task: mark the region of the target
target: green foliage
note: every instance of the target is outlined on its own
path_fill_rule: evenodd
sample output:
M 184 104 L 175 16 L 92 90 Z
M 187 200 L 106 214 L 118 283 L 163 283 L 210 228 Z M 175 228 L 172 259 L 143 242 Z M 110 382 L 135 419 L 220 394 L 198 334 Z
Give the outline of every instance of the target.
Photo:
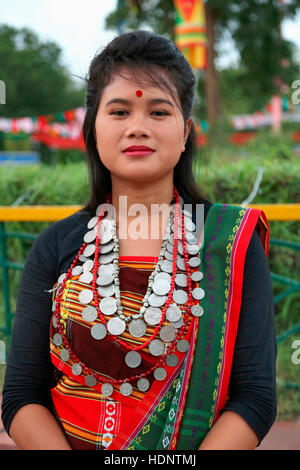
M 84 105 L 84 90 L 77 87 L 70 74 L 61 63 L 61 49 L 53 42 L 40 42 L 36 34 L 27 28 L 18 29 L 7 25 L 0 25 L 0 79 L 6 83 L 6 105 L 1 107 L 1 116 L 16 117 L 43 115 L 50 114 Z

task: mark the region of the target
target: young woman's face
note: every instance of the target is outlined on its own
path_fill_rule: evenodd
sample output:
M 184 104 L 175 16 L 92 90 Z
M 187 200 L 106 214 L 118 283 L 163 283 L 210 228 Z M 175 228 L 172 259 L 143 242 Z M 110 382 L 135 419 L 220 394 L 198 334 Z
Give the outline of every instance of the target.
M 185 130 L 183 117 L 171 95 L 158 87 L 147 85 L 143 86 L 121 77 L 117 74 L 111 82 L 104 89 L 99 105 L 95 123 L 95 132 L 98 152 L 101 160 L 112 175 L 122 179 L 140 182 L 152 181 L 163 177 L 172 172 L 177 163 L 184 148 L 193 119 L 189 120 Z M 130 155 L 123 151 L 131 146 L 146 146 L 154 151 L 146 155 Z M 129 78 L 128 71 L 122 70 L 122 74 Z M 175 88 L 173 88 L 178 104 L 179 100 Z M 142 93 L 141 97 L 136 93 L 139 89 Z

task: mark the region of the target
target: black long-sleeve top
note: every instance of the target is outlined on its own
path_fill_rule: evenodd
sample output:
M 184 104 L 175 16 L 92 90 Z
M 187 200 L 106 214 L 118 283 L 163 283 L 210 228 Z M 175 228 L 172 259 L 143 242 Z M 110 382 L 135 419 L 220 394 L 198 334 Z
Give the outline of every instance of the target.
M 19 289 L 14 324 L 9 353 L 3 392 L 2 411 L 2 421 L 8 434 L 13 417 L 20 407 L 32 403 L 39 404 L 51 409 L 52 405 L 50 390 L 53 385 L 52 380 L 54 368 L 50 358 L 49 336 L 50 320 L 52 312 L 52 294 L 46 291 L 52 288 L 61 273 L 66 272 L 81 246 L 87 223 L 90 217 L 82 211 L 50 225 L 37 238 L 30 249 L 25 265 Z M 255 432 L 260 442 L 268 432 L 276 417 L 276 339 L 274 321 L 274 309 L 272 284 L 268 262 L 263 247 L 255 229 L 246 252 L 244 272 L 241 309 L 229 387 L 230 399 L 223 410 L 230 410 L 240 415 Z M 205 205 L 205 218 L 211 205 L 208 201 Z

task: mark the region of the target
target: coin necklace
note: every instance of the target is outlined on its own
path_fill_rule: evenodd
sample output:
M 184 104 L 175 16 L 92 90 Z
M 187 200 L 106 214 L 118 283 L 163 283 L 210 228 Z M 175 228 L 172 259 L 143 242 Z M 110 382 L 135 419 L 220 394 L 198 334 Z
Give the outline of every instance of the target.
M 199 288 L 192 289 L 192 281 L 200 281 L 204 275 L 199 271 L 191 272 L 191 267 L 197 267 L 200 263 L 200 257 L 194 257 L 200 250 L 192 233 L 194 226 L 190 216 L 187 220 L 185 211 L 182 212 L 181 228 L 178 232 L 178 213 L 181 199 L 175 187 L 173 195 L 176 199 L 174 223 L 170 217 L 158 263 L 149 278 L 147 290 L 140 313 L 127 317 L 123 316 L 120 298 L 118 273 L 118 240 L 112 229 L 111 221 L 104 218 L 102 207 L 88 223 L 89 232 L 85 235 L 83 244 L 67 272 L 60 276 L 57 287 L 58 293 L 54 306 L 55 315 L 54 320 L 59 332 L 54 335 L 53 340 L 57 346 L 64 345 L 60 352 L 62 360 L 66 361 L 71 357 L 74 363 L 71 373 L 78 375 L 85 373 L 85 381 L 88 386 L 95 386 L 98 380 L 103 383 L 101 391 L 103 395 L 110 396 L 113 391 L 112 383 L 120 384 L 120 392 L 124 395 L 130 395 L 132 391 L 131 381 L 136 380 L 138 388 L 145 392 L 151 385 L 146 377 L 153 372 L 155 380 L 164 380 L 167 371 L 161 366 L 165 364 L 175 367 L 179 359 L 173 353 L 176 347 L 179 352 L 187 352 L 189 345 L 183 338 L 191 321 L 191 314 L 197 317 L 203 314 L 201 305 L 193 305 L 192 297 L 199 300 L 206 294 Z M 84 289 L 79 293 L 78 301 L 86 306 L 81 313 L 85 321 L 92 322 L 99 318 L 100 322 L 94 324 L 90 331 L 93 337 L 100 340 L 110 333 L 112 339 L 129 351 L 124 358 L 128 367 L 135 368 L 141 364 L 141 356 L 138 351 L 148 346 L 150 353 L 158 358 L 156 364 L 144 373 L 120 380 L 104 378 L 85 364 L 73 351 L 60 321 L 60 308 L 61 298 L 67 281 L 71 275 L 80 275 L 79 281 L 93 284 L 91 289 Z M 153 333 L 147 341 L 137 346 L 131 346 L 119 337 L 126 329 L 127 323 L 130 334 L 138 338 L 144 335 L 148 325 L 156 326 Z M 178 305 L 188 303 L 183 316 Z M 105 227 L 110 229 L 101 233 L 101 221 L 107 222 Z M 187 274 L 176 274 L 177 266 L 183 271 L 186 267 Z M 175 290 L 175 283 L 180 287 L 188 287 L 188 293 L 180 289 Z M 112 247 L 114 253 L 108 258 L 103 258 L 103 254 L 110 253 Z M 162 326 L 166 318 L 172 325 Z M 177 260 L 178 251 L 184 256 Z M 108 322 L 103 314 L 112 317 Z M 99 305 L 98 293 L 103 297 Z M 78 261 L 83 261 L 83 266 L 77 266 Z M 111 202 L 111 193 L 105 202 Z M 170 226 L 174 233 L 170 238 Z M 116 287 L 110 285 L 113 278 Z M 115 292 L 117 299 L 111 297 Z M 94 260 L 87 258 L 94 255 Z M 95 306 L 87 305 L 93 302 Z M 112 238 L 115 242 L 110 245 Z M 102 289 L 108 286 L 107 291 Z M 100 234 L 102 243 L 100 247 Z M 100 265 L 101 260 L 105 262 Z

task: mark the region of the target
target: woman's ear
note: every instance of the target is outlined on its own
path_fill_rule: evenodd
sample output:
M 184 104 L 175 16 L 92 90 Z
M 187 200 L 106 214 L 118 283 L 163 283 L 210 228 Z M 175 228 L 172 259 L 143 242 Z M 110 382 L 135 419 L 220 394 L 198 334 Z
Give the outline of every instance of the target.
M 189 132 L 190 134 L 191 127 L 193 123 L 193 119 L 191 118 L 187 121 L 184 134 L 184 144 L 182 145 L 185 145 L 188 138 Z

